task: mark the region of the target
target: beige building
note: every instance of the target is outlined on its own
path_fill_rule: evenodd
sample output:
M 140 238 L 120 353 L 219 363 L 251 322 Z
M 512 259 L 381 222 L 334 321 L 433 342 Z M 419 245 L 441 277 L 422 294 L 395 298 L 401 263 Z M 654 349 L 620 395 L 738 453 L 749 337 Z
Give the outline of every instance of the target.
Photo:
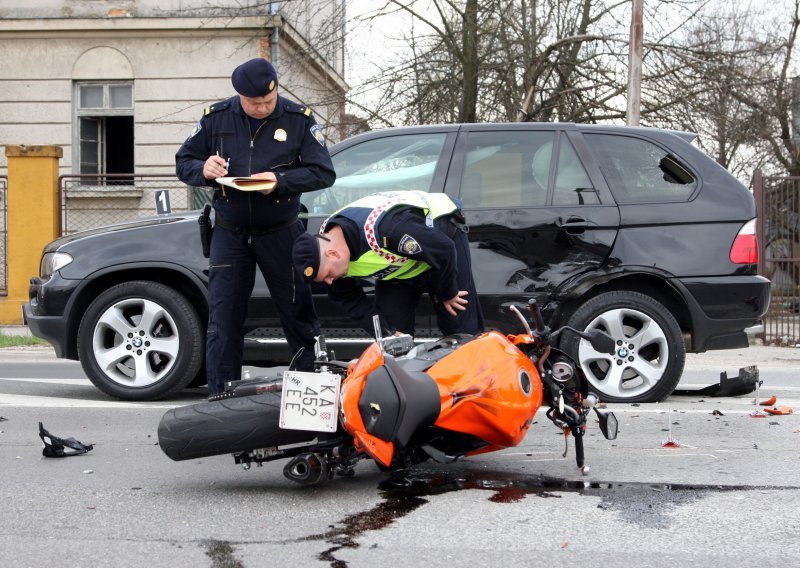
M 174 178 L 174 155 L 208 105 L 234 94 L 229 75 L 240 62 L 258 56 L 270 59 L 278 70 L 281 94 L 311 107 L 330 142 L 341 139 L 345 92 L 344 65 L 345 0 L 0 0 L 0 146 L 58 146 L 64 153 L 58 164 L 61 200 L 60 232 L 67 233 L 155 213 L 155 189 L 171 189 L 173 210 L 193 209 L 209 195 L 205 191 L 188 188 Z M 8 196 L 8 162 L 5 151 L 0 151 L 0 297 L 7 296 L 9 264 L 20 260 L 7 258 Z M 120 178 L 98 178 L 96 174 L 136 174 Z
M 338 140 L 346 84 L 344 80 L 344 0 L 44 0 L 1 0 L 0 5 L 0 139 L 0 145 L 56 145 L 63 148 L 60 174 L 131 173 L 143 174 L 173 172 L 175 152 L 209 103 L 234 95 L 229 74 L 241 61 L 258 56 L 269 58 L 278 69 L 282 95 L 309 105 L 331 141 Z M 6 175 L 7 162 L 4 153 L 0 153 L 0 175 Z

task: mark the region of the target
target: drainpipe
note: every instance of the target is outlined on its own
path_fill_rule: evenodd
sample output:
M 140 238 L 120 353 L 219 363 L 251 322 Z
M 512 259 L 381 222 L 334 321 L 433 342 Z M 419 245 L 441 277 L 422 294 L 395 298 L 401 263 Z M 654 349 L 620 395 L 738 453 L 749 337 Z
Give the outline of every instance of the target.
M 280 70 L 280 64 L 279 60 L 280 52 L 279 48 L 280 34 L 280 26 L 275 26 L 271 34 L 270 41 L 270 61 L 276 69 Z M 269 10 L 271 17 L 279 13 L 279 2 L 270 1 Z

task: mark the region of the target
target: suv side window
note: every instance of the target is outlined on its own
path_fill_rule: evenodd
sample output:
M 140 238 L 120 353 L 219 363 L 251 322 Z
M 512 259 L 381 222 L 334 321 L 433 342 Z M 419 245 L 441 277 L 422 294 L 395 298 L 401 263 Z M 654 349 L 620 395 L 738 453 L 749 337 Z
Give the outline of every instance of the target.
M 337 175 L 336 181 L 332 187 L 321 191 L 302 193 L 301 200 L 311 214 L 321 214 L 328 215 L 351 202 L 378 191 L 429 190 L 446 140 L 447 133 L 427 133 L 385 137 L 369 140 L 343 150 L 331 158 Z
M 556 174 L 553 201 L 553 205 L 583 205 L 588 204 L 595 205 L 600 203 L 598 195 L 574 148 L 565 135 L 562 135 L 559 153 L 558 165 Z
M 465 152 L 465 163 L 461 185 L 460 196 L 466 208 L 495 208 L 529 206 L 542 206 L 546 204 L 550 165 L 555 134 L 551 131 L 502 131 L 498 132 L 470 132 L 467 138 Z
M 467 138 L 464 173 L 461 182 L 461 198 L 467 208 L 545 206 L 548 202 L 547 195 L 551 182 L 551 170 L 555 138 L 556 134 L 551 131 L 506 131 L 502 132 L 471 132 Z M 562 135 L 554 182 L 553 205 L 564 205 L 598 204 L 599 200 L 590 180 L 574 149 L 566 137 Z
M 613 194 L 618 203 L 633 203 L 663 201 L 686 201 L 697 187 L 697 181 L 693 174 L 677 158 L 655 144 L 640 138 L 616 135 L 583 133 L 597 156 L 601 170 L 606 178 Z

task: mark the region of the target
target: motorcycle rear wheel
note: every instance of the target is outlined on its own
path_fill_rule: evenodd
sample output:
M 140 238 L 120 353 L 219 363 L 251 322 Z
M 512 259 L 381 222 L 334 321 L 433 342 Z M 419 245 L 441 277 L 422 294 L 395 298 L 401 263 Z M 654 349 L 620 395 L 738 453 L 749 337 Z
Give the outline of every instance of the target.
M 321 433 L 310 431 L 280 429 L 279 425 L 281 393 L 268 392 L 255 395 L 202 403 L 171 409 L 162 417 L 158 427 L 158 440 L 162 451 L 174 461 L 179 461 L 204 457 L 300 443 L 315 440 Z

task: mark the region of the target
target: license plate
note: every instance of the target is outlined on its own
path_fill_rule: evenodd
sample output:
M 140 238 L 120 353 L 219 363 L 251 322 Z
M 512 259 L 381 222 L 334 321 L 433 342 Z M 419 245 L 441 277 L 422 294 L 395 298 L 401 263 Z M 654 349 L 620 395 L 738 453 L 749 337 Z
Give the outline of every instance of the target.
M 302 430 L 326 432 L 333 432 L 337 431 L 340 383 L 340 376 L 332 373 L 321 373 L 286 371 L 283 376 L 283 384 L 281 400 L 279 426 L 283 429 Z

